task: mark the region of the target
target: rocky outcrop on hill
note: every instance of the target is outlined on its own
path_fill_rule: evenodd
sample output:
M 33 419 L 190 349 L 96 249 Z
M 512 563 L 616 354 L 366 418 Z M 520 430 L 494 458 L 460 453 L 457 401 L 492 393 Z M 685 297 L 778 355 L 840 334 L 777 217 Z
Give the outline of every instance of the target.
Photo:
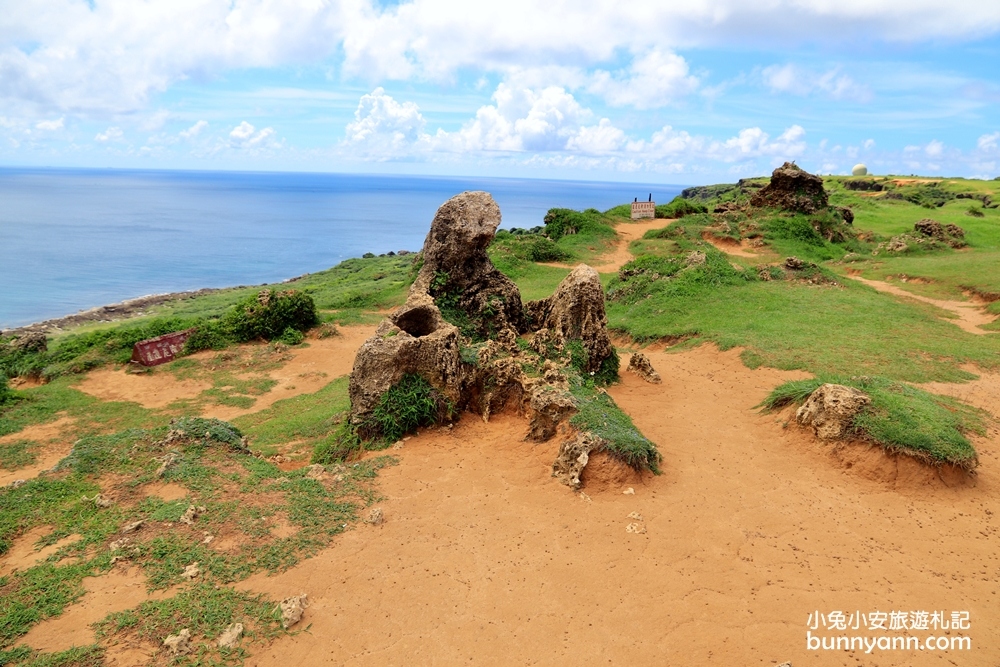
M 763 208 L 774 208 L 810 214 L 828 206 L 828 197 L 821 177 L 808 173 L 793 163 L 787 162 L 774 170 L 769 184 L 754 194 L 750 201 L 751 206 Z
M 349 382 L 352 433 L 364 440 L 381 439 L 382 400 L 395 388 L 409 387 L 415 374 L 431 387 L 431 396 L 446 406 L 437 423 L 467 409 L 486 419 L 504 409 L 515 409 L 530 420 L 526 440 L 540 442 L 561 435 L 566 438 L 553 474 L 575 489 L 590 452 L 608 443 L 588 430 L 580 433 L 568 423 L 581 407 L 575 395 L 570 392 L 570 375 L 575 391 L 596 392 L 595 386 L 618 378 L 618 357 L 607 330 L 603 288 L 596 270 L 584 265 L 576 267 L 549 298 L 523 304 L 517 286 L 493 266 L 486 252 L 500 221 L 500 210 L 487 192 L 467 192 L 450 199 L 436 213 L 422 251 L 423 263 L 405 304 L 385 318 L 357 353 Z M 521 341 L 519 333 L 535 334 Z
M 533 326 L 546 329 L 559 345 L 564 347 L 567 341 L 579 340 L 587 356 L 581 370 L 593 374 L 599 372 L 610 363 L 615 365 L 613 373 L 617 374 L 617 356 L 607 330 L 607 319 L 605 311 L 604 292 L 599 275 L 593 268 L 580 264 L 560 284 L 553 295 L 546 299 L 529 302 L 525 309 Z
M 457 405 L 463 402 L 462 388 L 464 375 L 460 353 L 460 333 L 458 328 L 443 319 L 438 308 L 428 295 L 411 295 L 407 303 L 381 322 L 374 335 L 363 344 L 356 356 L 349 384 L 349 394 L 352 408 L 351 421 L 357 425 L 364 424 L 385 392 L 401 381 L 404 375 L 415 374 L 423 378 L 446 399 Z M 362 437 L 372 437 L 379 434 L 361 433 Z
M 968 244 L 964 240 L 965 235 L 964 230 L 956 224 L 948 224 L 944 225 L 932 219 L 923 219 L 914 224 L 914 231 L 923 236 L 932 239 L 945 243 L 956 248 L 963 247 Z
M 423 264 L 410 292 L 411 296 L 426 294 L 432 297 L 441 309 L 451 311 L 459 318 L 467 318 L 471 332 L 486 338 L 508 327 L 519 332 L 524 330 L 523 309 L 520 294 L 516 285 L 493 265 L 486 252 L 501 221 L 501 211 L 493 199 L 487 192 L 465 192 L 450 199 L 439 208 L 433 220 L 422 250 Z
M 815 435 L 821 439 L 838 439 L 844 437 L 850 430 L 853 420 L 871 401 L 870 397 L 863 392 L 851 387 L 827 383 L 822 385 L 814 391 L 796 413 L 796 420 L 800 425 L 812 427 Z

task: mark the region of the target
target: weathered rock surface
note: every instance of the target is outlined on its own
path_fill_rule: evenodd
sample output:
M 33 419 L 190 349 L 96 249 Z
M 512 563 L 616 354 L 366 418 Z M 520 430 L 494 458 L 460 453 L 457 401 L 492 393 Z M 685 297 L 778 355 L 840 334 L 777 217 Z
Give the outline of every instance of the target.
M 847 434 L 855 416 L 871 403 L 870 397 L 863 392 L 854 388 L 828 383 L 821 386 L 814 391 L 796 413 L 796 419 L 799 424 L 812 427 L 816 436 L 822 439 L 838 439 Z
M 806 213 L 813 213 L 828 206 L 828 197 L 821 177 L 808 173 L 793 163 L 787 162 L 773 171 L 770 183 L 756 193 L 751 199 L 750 204 L 755 207 L 779 208 L 785 210 Z
M 964 230 L 957 225 L 953 224 L 944 225 L 932 219 L 923 219 L 914 224 L 914 231 L 926 237 L 949 244 L 953 247 L 963 247 L 967 244 L 964 239 L 965 235 Z
M 165 638 L 163 644 L 166 649 L 174 656 L 185 655 L 191 651 L 191 631 L 186 628 L 181 630 L 176 634 L 172 634 Z
M 374 409 L 382 395 L 401 380 L 404 375 L 412 373 L 424 378 L 447 399 L 461 405 L 462 367 L 460 355 L 460 333 L 458 328 L 446 322 L 428 295 L 411 296 L 410 300 L 381 323 L 373 336 L 366 341 L 358 351 L 350 378 L 349 393 L 352 409 L 351 422 L 360 426 Z M 363 433 L 361 437 L 371 437 Z
M 553 296 L 542 300 L 529 302 L 525 308 L 535 326 L 547 329 L 551 335 L 563 341 L 579 340 L 588 355 L 583 371 L 589 373 L 599 372 L 608 359 L 618 359 L 607 330 L 604 293 L 597 270 L 582 264 L 574 269 L 560 284 Z
M 602 448 L 605 444 L 603 439 L 589 432 L 578 433 L 574 439 L 565 441 L 561 444 L 559 452 L 553 466 L 553 477 L 574 490 L 580 488 L 582 483 L 580 477 L 587 464 L 592 451 Z
M 631 358 L 627 370 L 637 375 L 644 380 L 650 383 L 659 384 L 662 382 L 662 378 L 652 365 L 648 358 L 643 353 L 634 353 Z
M 29 352 L 43 352 L 47 350 L 47 339 L 44 333 L 39 331 L 27 331 L 8 343 L 11 348 L 18 351 Z
M 434 298 L 439 307 L 455 308 L 465 314 L 479 335 L 488 336 L 507 328 L 524 331 L 522 301 L 517 285 L 493 265 L 486 252 L 501 221 L 501 211 L 493 198 L 487 192 L 463 192 L 444 203 L 437 211 L 423 247 L 423 265 L 410 291 L 411 296 L 427 294 Z
M 528 433 L 524 439 L 535 442 L 545 442 L 556 435 L 559 424 L 565 421 L 576 412 L 576 405 L 569 395 L 547 384 L 541 384 L 534 387 L 529 401 L 528 410 L 530 417 Z
M 287 629 L 298 623 L 301 619 L 305 610 L 308 606 L 308 596 L 304 593 L 300 595 L 287 598 L 283 600 L 278 604 L 282 615 L 282 622 L 283 628 Z
M 228 626 L 220 635 L 217 641 L 217 645 L 221 648 L 231 649 L 237 646 L 244 631 L 244 626 L 240 623 L 235 623 Z

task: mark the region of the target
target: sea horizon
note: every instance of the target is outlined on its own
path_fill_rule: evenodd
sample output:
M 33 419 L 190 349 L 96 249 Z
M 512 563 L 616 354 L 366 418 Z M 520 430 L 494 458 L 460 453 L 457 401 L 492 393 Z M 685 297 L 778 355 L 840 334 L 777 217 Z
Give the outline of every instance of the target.
M 545 211 L 552 207 L 604 209 L 652 194 L 656 201 L 667 202 L 679 193 L 686 185 L 557 179 L 308 172 L 0 166 L 0 239 L 0 276 L 8 290 L 0 305 L 0 330 L 19 327 L 149 295 L 278 282 L 329 268 L 361 254 L 420 249 L 436 209 L 450 197 L 466 190 L 485 190 L 494 196 L 501 208 L 504 228 L 541 226 Z

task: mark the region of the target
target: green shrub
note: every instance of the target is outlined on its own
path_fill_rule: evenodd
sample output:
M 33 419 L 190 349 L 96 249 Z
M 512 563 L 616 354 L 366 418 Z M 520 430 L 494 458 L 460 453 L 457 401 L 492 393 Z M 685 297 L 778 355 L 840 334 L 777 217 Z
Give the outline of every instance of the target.
M 17 397 L 14 391 L 9 388 L 6 375 L 0 374 L 0 406 L 14 402 Z
M 594 209 L 588 209 L 582 212 L 563 208 L 552 208 L 544 215 L 545 235 L 556 242 L 565 235 L 582 234 L 593 234 L 599 236 L 614 235 L 613 227 L 609 223 L 604 214 Z
M 315 445 L 311 458 L 311 463 L 327 465 L 339 461 L 344 461 L 363 449 L 363 445 L 356 428 L 345 419 L 335 431 Z
M 451 419 L 454 413 L 454 406 L 436 391 L 425 378 L 415 374 L 406 374 L 392 387 L 382 395 L 372 413 L 358 428 L 358 435 L 366 440 L 380 440 L 385 443 L 391 443 L 422 426 L 427 426 Z
M 278 338 L 290 327 L 300 331 L 305 331 L 319 323 L 319 319 L 314 301 L 309 295 L 297 290 L 276 291 L 270 288 L 240 302 L 223 316 L 222 325 L 239 342 L 247 342 L 260 339 L 271 340 Z
M 537 262 L 545 262 L 562 261 L 570 258 L 570 254 L 558 247 L 551 239 L 543 237 L 539 237 L 530 244 L 528 251 L 528 259 Z
M 211 320 L 198 325 L 185 342 L 184 349 L 184 354 L 189 354 L 206 349 L 221 350 L 231 345 L 233 341 L 231 337 L 225 330 L 221 322 L 217 320 Z
M 294 328 L 289 326 L 284 331 L 278 339 L 281 342 L 288 345 L 297 345 L 303 342 L 304 338 L 304 334 L 300 331 Z
M 656 206 L 655 213 L 655 218 L 669 218 L 674 219 L 684 217 L 688 215 L 706 214 L 708 211 L 707 207 L 697 202 L 688 200 L 678 195 L 668 204 Z

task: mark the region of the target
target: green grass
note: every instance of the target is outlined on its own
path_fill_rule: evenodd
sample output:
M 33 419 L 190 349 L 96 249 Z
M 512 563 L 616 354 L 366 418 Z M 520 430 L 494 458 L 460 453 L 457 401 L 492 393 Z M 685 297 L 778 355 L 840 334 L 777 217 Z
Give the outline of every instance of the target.
M 592 382 L 586 382 L 574 373 L 571 377 L 571 393 L 575 400 L 578 411 L 570 420 L 570 424 L 582 431 L 590 431 L 607 442 L 606 451 L 614 457 L 639 471 L 650 470 L 657 474 L 661 473 L 659 466 L 662 458 L 654 444 L 637 429 L 628 415 L 618 407 L 610 396 L 597 390 Z
M 302 440 L 308 447 L 333 433 L 346 416 L 350 408 L 348 393 L 348 377 L 342 377 L 333 381 L 317 392 L 278 401 L 267 409 L 234 419 L 233 423 L 249 436 L 258 450 L 270 453 L 276 445 Z
M 228 625 L 239 622 L 244 625 L 245 633 L 241 643 L 248 644 L 253 641 L 266 641 L 283 634 L 280 611 L 277 602 L 263 595 L 257 595 L 228 588 L 218 588 L 209 584 L 199 584 L 166 600 L 145 602 L 134 609 L 111 614 L 95 626 L 100 639 L 134 637 L 159 645 L 170 635 L 182 628 L 191 630 L 193 653 L 174 663 L 198 665 L 241 665 L 249 653 L 241 646 L 231 649 L 220 649 L 215 642 Z
M 10 470 L 18 469 L 33 464 L 37 458 L 35 453 L 38 448 L 38 443 L 30 440 L 18 440 L 13 442 L 4 444 L 0 444 L 0 468 Z
M 869 440 L 891 452 L 900 452 L 937 464 L 947 463 L 973 470 L 978 464 L 977 453 L 965 434 L 971 433 L 985 434 L 984 413 L 952 399 L 936 395 L 901 382 L 882 377 L 849 377 L 828 377 L 788 382 L 774 389 L 761 405 L 766 411 L 803 403 L 814 390 L 826 382 L 854 387 L 869 395 L 872 402 L 853 420 L 852 427 L 855 435 Z

